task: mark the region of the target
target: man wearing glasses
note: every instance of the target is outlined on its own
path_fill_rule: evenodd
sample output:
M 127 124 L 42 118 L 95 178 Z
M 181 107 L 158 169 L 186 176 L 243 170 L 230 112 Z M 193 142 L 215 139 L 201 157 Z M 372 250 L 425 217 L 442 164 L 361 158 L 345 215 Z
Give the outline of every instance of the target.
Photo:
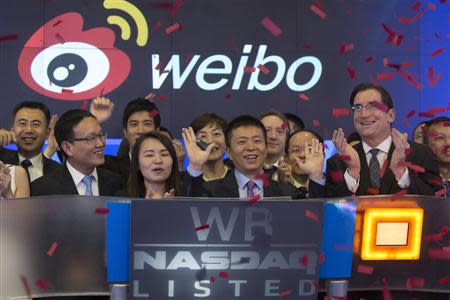
M 327 174 L 326 185 L 327 193 L 331 196 L 347 196 L 353 194 L 361 195 L 380 194 L 391 194 L 396 193 L 404 189 L 408 194 L 433 195 L 443 187 L 438 184 L 440 181 L 437 160 L 431 150 L 426 146 L 409 141 L 406 133 L 402 133 L 392 127 L 396 114 L 391 96 L 383 87 L 367 83 L 357 85 L 353 91 L 350 98 L 353 114 L 354 127 L 361 137 L 362 142 L 353 147 L 347 143 L 344 132 L 341 128 L 334 131 L 332 140 L 338 153 L 327 161 Z
M 32 196 L 45 195 L 76 195 L 101 196 L 110 196 L 115 194 L 115 192 L 121 188 L 121 180 L 119 176 L 112 172 L 97 167 L 104 163 L 104 151 L 106 136 L 99 123 L 95 117 L 90 113 L 83 110 L 76 109 L 74 110 L 69 110 L 60 117 L 55 126 L 55 136 L 56 140 L 65 160 L 65 164 L 58 170 L 42 177 L 33 182 L 31 188 L 31 192 Z

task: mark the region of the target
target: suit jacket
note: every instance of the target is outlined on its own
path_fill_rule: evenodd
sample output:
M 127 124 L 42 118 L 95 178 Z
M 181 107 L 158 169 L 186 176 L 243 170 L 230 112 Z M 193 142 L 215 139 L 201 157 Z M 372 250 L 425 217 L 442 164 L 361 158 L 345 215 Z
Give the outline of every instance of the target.
M 438 166 L 438 162 L 436 157 L 429 147 L 424 145 L 413 142 L 409 142 L 411 149 L 411 153 L 407 156 L 406 161 L 421 166 L 426 169 L 424 173 L 417 173 L 410 169 L 409 171 L 410 183 L 409 187 L 407 188 L 408 194 L 427 195 L 435 196 L 433 194 L 443 188 L 434 182 L 441 182 Z M 347 165 L 335 155 L 327 160 L 326 181 L 326 189 L 328 196 L 335 197 L 352 195 L 346 184 L 345 179 L 334 182 L 332 172 L 342 172 L 342 174 L 346 171 Z M 370 174 L 368 165 L 362 143 L 357 143 L 354 147 L 358 154 L 361 166 L 359 184 L 356 195 L 369 195 L 368 190 L 371 186 Z M 381 180 L 379 192 L 381 195 L 398 193 L 401 189 L 398 185 L 394 175 L 388 166 Z M 390 163 L 394 149 L 394 145 L 392 142 L 387 159 Z
M 237 181 L 233 171 L 227 173 L 225 177 L 221 179 L 205 182 L 200 177 L 194 178 L 187 174 L 183 179 L 190 181 L 190 186 L 186 196 L 194 197 L 229 198 L 239 198 L 239 189 Z M 276 197 L 291 196 L 294 190 L 292 186 L 282 183 L 274 181 L 269 178 L 269 183 L 267 187 L 264 187 L 263 193 L 264 197 Z
M 130 162 L 130 160 L 129 155 L 118 157 L 109 155 L 105 155 L 105 163 L 101 166 L 99 167 L 108 170 L 117 174 L 122 177 L 123 184 L 126 184 L 129 176 Z
M 66 165 L 63 165 L 53 172 L 35 180 L 31 184 L 31 196 L 50 195 L 78 195 L 78 192 L 72 177 Z M 113 196 L 118 190 L 122 189 L 122 182 L 120 176 L 110 171 L 101 168 L 97 168 L 98 177 L 99 193 L 100 196 Z
M 0 160 L 7 164 L 18 165 L 20 164 L 18 151 L 12 150 L 6 148 L 0 147 Z M 60 164 L 51 159 L 49 159 L 42 154 L 43 168 L 43 175 L 46 175 L 52 172 L 57 169 L 61 166 Z

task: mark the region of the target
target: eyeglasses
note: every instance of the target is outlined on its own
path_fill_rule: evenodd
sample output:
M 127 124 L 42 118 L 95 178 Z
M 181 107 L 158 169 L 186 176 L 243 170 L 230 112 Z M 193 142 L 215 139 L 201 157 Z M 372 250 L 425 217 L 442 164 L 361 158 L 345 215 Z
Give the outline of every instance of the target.
M 373 102 L 371 102 L 365 105 L 360 104 L 356 104 L 352 106 L 352 111 L 355 112 L 362 112 L 364 108 L 369 111 L 374 111 L 377 107 L 375 103 Z
M 71 142 L 82 141 L 90 145 L 94 144 L 99 140 L 103 142 L 106 140 L 107 136 L 105 132 L 101 132 L 100 134 L 94 135 L 82 138 L 74 138 L 67 140 L 67 142 Z

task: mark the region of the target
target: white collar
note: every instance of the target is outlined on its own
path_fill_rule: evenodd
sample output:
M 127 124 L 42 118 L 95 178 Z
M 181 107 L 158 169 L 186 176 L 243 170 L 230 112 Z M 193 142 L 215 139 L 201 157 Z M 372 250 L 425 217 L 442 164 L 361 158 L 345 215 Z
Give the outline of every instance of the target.
M 43 164 L 43 162 L 42 153 L 40 153 L 35 156 L 31 158 L 28 159 L 31 163 L 33 167 L 37 167 Z M 27 159 L 28 158 L 23 157 L 19 152 L 19 164 L 23 161 Z
M 374 147 L 387 154 L 388 153 L 392 143 L 392 138 L 390 134 L 385 140 L 375 147 Z M 371 147 L 363 141 L 362 143 L 365 154 L 367 155 L 371 149 L 374 149 Z
M 71 175 L 76 186 L 81 182 L 86 175 L 83 174 L 77 170 L 76 170 L 67 160 L 66 165 Z M 98 176 L 96 168 L 95 168 L 91 175 L 94 176 L 95 179 L 98 183 Z

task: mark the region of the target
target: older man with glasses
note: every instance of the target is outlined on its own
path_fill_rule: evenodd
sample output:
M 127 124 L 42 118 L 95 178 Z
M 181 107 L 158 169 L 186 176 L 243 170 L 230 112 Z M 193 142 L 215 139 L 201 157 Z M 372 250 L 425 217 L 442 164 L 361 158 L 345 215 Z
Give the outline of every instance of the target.
M 347 196 L 353 194 L 361 195 L 378 194 L 393 194 L 405 189 L 408 194 L 433 195 L 442 189 L 436 157 L 428 147 L 408 140 L 406 133 L 402 133 L 392 127 L 396 114 L 390 94 L 381 86 L 366 83 L 357 85 L 351 94 L 350 102 L 353 112 L 354 127 L 361 137 L 361 143 L 354 146 L 349 145 L 341 128 L 334 131 L 332 139 L 338 154 L 327 160 L 327 170 L 326 191 L 331 196 Z
M 119 176 L 112 172 L 98 167 L 104 163 L 104 151 L 106 135 L 96 118 L 90 113 L 86 111 L 77 109 L 75 110 L 69 110 L 60 117 L 55 126 L 55 138 L 62 153 L 65 161 L 64 166 L 53 172 L 40 178 L 32 183 L 31 190 L 32 196 L 43 195 L 76 195 L 101 196 L 110 196 L 115 194 L 115 192 L 121 189 L 121 180 Z

